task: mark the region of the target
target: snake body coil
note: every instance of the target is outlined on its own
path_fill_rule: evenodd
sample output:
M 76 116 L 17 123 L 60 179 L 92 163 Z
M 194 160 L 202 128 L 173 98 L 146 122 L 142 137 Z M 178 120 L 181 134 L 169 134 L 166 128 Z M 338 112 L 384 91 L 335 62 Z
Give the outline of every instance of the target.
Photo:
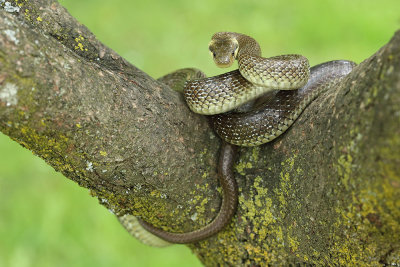
M 307 106 L 317 97 L 320 92 L 333 86 L 349 74 L 355 65 L 353 62 L 341 60 L 328 62 L 309 68 L 308 60 L 304 57 L 299 55 L 287 55 L 268 58 L 262 58 L 259 44 L 252 38 L 242 34 L 227 32 L 215 33 L 210 43 L 209 48 L 217 65 L 221 67 L 230 66 L 237 58 L 239 66 L 239 70 L 232 71 L 215 77 L 196 79 L 186 82 L 183 92 L 187 103 L 191 110 L 197 113 L 210 115 L 213 126 L 218 135 L 228 143 L 241 146 L 255 146 L 271 141 L 289 128 Z M 171 243 L 190 243 L 199 241 L 209 237 L 220 231 L 230 222 L 236 211 L 238 198 L 237 186 L 232 169 L 234 154 L 234 146 L 224 143 L 221 149 L 219 165 L 219 174 L 221 186 L 223 190 L 223 198 L 220 212 L 211 223 L 200 229 L 186 233 L 170 233 L 156 227 L 140 219 L 140 224 L 149 232 Z M 171 85 L 177 77 L 190 75 L 196 78 L 203 77 L 203 74 L 189 69 L 185 69 L 158 79 Z M 256 98 L 260 98 L 254 103 L 252 110 L 245 112 L 232 111 L 243 104 Z
M 228 67 L 233 64 L 234 60 L 238 59 L 239 70 L 234 71 L 210 78 L 203 79 L 199 79 L 187 82 L 184 91 L 184 96 L 188 105 L 192 111 L 200 114 L 209 115 L 218 114 L 229 111 L 272 90 L 288 90 L 297 89 L 303 86 L 307 83 L 309 76 L 309 64 L 307 58 L 300 55 L 285 55 L 268 58 L 261 57 L 261 51 L 257 42 L 252 38 L 248 36 L 236 33 L 221 32 L 214 34 L 209 45 L 210 52 L 212 53 L 216 65 L 220 67 Z
M 232 144 L 240 146 L 257 146 L 271 141 L 288 129 L 304 110 L 322 91 L 335 85 L 347 75 L 352 70 L 355 65 L 353 62 L 341 60 L 322 63 L 311 68 L 310 78 L 307 84 L 298 90 L 285 90 L 273 91 L 268 93 L 258 100 L 253 109 L 248 112 L 232 112 L 215 115 L 211 117 L 214 129 L 221 138 Z

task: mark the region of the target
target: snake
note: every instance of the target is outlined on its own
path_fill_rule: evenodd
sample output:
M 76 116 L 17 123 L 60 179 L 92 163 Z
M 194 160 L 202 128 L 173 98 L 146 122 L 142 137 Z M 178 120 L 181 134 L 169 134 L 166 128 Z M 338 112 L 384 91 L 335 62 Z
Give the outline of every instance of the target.
M 257 41 L 251 37 L 243 34 L 231 32 L 218 32 L 213 35 L 209 44 L 209 49 L 216 65 L 223 68 L 229 67 L 237 60 L 239 69 L 212 77 L 206 77 L 204 73 L 194 68 L 182 69 L 166 75 L 158 79 L 175 90 L 182 92 L 187 104 L 192 111 L 199 114 L 208 115 L 214 130 L 223 140 L 220 152 L 218 167 L 219 182 L 222 188 L 222 202 L 218 215 L 207 225 L 194 231 L 181 233 L 169 232 L 155 226 L 141 219 L 137 219 L 140 226 L 153 235 L 167 243 L 194 243 L 208 238 L 218 233 L 229 224 L 236 212 L 238 204 L 238 187 L 234 176 L 233 167 L 237 146 L 257 146 L 270 142 L 286 131 L 295 121 L 309 104 L 323 91 L 334 87 L 348 75 L 357 64 L 347 60 L 335 60 L 319 64 L 310 68 L 308 59 L 302 55 L 292 54 L 265 58 L 261 56 L 261 48 Z M 119 219 L 127 229 L 126 219 Z M 156 246 L 158 242 L 147 242 Z

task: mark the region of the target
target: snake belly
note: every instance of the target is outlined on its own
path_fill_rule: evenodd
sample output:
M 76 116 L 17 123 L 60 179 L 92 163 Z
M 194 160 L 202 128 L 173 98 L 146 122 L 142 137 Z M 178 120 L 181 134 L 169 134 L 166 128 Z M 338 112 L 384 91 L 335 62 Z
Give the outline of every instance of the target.
M 240 69 L 213 77 L 205 78 L 203 73 L 194 69 L 184 69 L 164 76 L 158 79 L 178 91 L 182 91 L 189 108 L 194 112 L 208 115 L 215 131 L 224 141 L 221 148 L 218 166 L 219 179 L 222 189 L 222 204 L 219 212 L 212 222 L 202 228 L 187 233 L 172 233 L 156 227 L 146 221 L 138 219 L 141 226 L 150 233 L 170 243 L 192 243 L 200 241 L 214 235 L 220 231 L 229 223 L 236 212 L 238 200 L 238 191 L 233 169 L 235 150 L 235 146 L 256 146 L 273 140 L 290 127 L 308 105 L 323 91 L 333 87 L 347 76 L 355 66 L 354 62 L 342 60 L 326 62 L 310 68 L 307 59 L 299 55 L 288 55 L 269 58 L 262 58 L 260 48 L 257 42 L 251 37 L 236 33 L 223 32 L 214 34 L 210 46 L 222 52 L 222 56 L 213 50 L 215 62 L 219 65 L 230 65 L 233 58 L 238 60 Z M 258 98 L 251 110 L 244 112 L 235 111 L 240 105 Z M 126 220 L 121 220 L 122 224 L 132 233 L 125 222 Z M 182 82 L 181 78 L 190 80 L 186 82 Z

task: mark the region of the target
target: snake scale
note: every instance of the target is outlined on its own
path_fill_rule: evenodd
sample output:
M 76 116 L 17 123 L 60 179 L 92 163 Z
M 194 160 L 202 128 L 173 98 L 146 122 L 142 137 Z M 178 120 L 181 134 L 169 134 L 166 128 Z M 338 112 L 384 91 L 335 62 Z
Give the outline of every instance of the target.
M 355 66 L 354 62 L 343 60 L 330 61 L 310 68 L 307 58 L 300 55 L 285 55 L 266 58 L 261 57 L 261 50 L 259 44 L 252 38 L 246 35 L 232 32 L 219 32 L 214 34 L 209 45 L 209 49 L 217 66 L 222 67 L 229 67 L 237 59 L 239 68 L 233 71 L 213 77 L 207 78 L 201 71 L 194 69 L 182 69 L 162 77 L 158 80 L 165 83 L 174 89 L 182 91 L 189 108 L 196 113 L 209 115 L 214 130 L 224 141 L 221 148 L 218 169 L 219 180 L 222 188 L 223 196 L 220 211 L 212 222 L 200 229 L 184 233 L 173 233 L 162 230 L 145 221 L 137 219 L 141 226 L 150 233 L 170 243 L 191 243 L 203 240 L 219 232 L 230 222 L 236 211 L 238 200 L 238 191 L 236 181 L 232 171 L 236 146 L 257 146 L 271 141 L 288 129 L 304 110 L 322 91 L 333 87 L 350 73 Z M 127 219 L 119 218 L 123 225 L 127 228 Z M 147 242 L 154 245 L 158 244 L 153 242 Z

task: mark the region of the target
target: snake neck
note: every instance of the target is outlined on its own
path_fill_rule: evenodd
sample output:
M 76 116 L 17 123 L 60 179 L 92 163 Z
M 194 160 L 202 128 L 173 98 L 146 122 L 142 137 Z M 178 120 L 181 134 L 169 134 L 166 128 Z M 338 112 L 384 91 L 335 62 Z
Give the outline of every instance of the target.
M 260 46 L 256 40 L 249 36 L 241 34 L 236 34 L 236 39 L 239 45 L 239 48 L 236 59 L 238 60 L 240 58 L 244 55 L 251 56 L 261 57 L 261 50 Z
M 230 32 L 217 32 L 212 36 L 212 40 L 232 40 L 233 42 L 237 42 L 239 47 L 235 57 L 238 59 L 243 55 L 260 57 L 261 55 L 261 50 L 260 46 L 256 40 L 249 36 L 240 33 Z

